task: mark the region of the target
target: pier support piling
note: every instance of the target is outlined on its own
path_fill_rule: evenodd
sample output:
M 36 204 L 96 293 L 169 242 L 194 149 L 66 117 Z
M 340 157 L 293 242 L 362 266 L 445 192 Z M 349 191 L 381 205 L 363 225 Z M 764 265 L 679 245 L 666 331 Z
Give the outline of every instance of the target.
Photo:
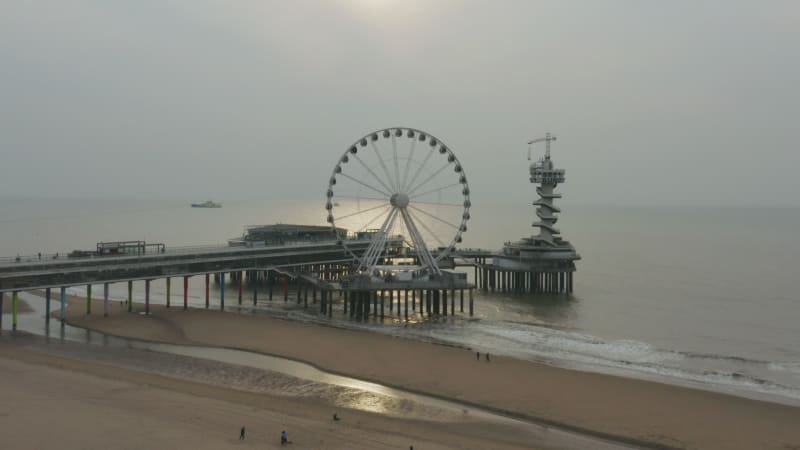
M 188 309 L 188 284 L 189 278 L 188 276 L 184 276 L 183 291 L 183 309 L 186 310 Z
M 127 310 L 128 312 L 132 312 L 133 308 L 133 281 L 129 279 L 128 284 L 128 293 Z
M 225 289 L 226 281 L 225 272 L 221 272 L 219 276 L 220 278 L 220 310 L 224 312 L 225 300 Z
M 46 308 L 45 320 L 48 325 L 50 320 L 51 300 L 51 288 L 46 288 L 45 292 Z M 0 310 L 2 310 L 2 300 L 0 300 Z M 1 329 L 2 317 L 0 314 L 0 327 Z M 0 293 L 0 297 L 2 297 L 2 293 Z
M 171 307 L 171 277 L 167 277 L 166 280 L 166 307 L 169 308 Z
M 145 314 L 149 316 L 150 310 L 150 286 L 151 280 L 147 279 L 145 281 Z
M 17 330 L 18 324 L 18 291 L 14 291 L 12 294 L 12 330 Z
M 205 307 L 207 310 L 210 306 L 210 274 L 206 272 L 205 277 Z
M 241 271 L 238 274 L 238 304 L 240 305 L 242 304 L 243 294 L 243 285 L 244 273 L 245 272 Z
M 104 317 L 107 317 L 109 314 L 109 283 L 104 283 L 103 300 L 103 305 Z M 48 318 L 49 316 L 49 296 L 51 290 L 47 289 L 47 302 Z
M 88 283 L 87 287 L 86 300 L 86 314 L 89 315 L 91 314 L 92 298 L 92 285 Z
M 257 306 L 257 292 L 258 280 L 257 271 L 253 271 L 253 275 L 254 275 L 251 279 L 253 290 L 253 306 Z M 270 288 L 270 292 L 271 294 L 271 290 Z M 271 295 L 270 298 L 271 300 Z

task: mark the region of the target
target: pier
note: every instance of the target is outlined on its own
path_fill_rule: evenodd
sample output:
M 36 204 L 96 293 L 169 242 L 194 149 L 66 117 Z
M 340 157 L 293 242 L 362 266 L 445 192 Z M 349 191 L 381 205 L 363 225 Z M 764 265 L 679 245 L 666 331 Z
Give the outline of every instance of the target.
M 77 286 L 86 287 L 86 314 L 92 314 L 93 285 L 102 285 L 103 315 L 109 315 L 109 285 L 116 283 L 127 284 L 126 309 L 133 312 L 133 284 L 144 285 L 144 314 L 150 313 L 151 282 L 163 278 L 167 283 L 166 306 L 188 308 L 189 281 L 201 282 L 204 287 L 205 308 L 213 308 L 210 288 L 212 279 L 220 288 L 218 307 L 223 311 L 227 302 L 225 285 L 233 284 L 237 287 L 234 301 L 240 305 L 252 301 L 253 306 L 259 303 L 257 285 L 267 286 L 267 301 L 280 300 L 288 302 L 292 291 L 294 299 L 306 308 L 318 304 L 320 314 L 332 316 L 334 303 L 341 303 L 344 315 L 359 319 L 392 316 L 409 320 L 409 314 L 446 316 L 465 311 L 464 298 L 468 300 L 467 311 L 474 313 L 473 286 L 466 284 L 466 274 L 446 271 L 440 278 L 445 284 L 432 280 L 429 285 L 395 283 L 364 286 L 347 279 L 353 269 L 353 258 L 336 240 L 264 247 L 227 246 L 167 249 L 162 247 L 156 252 L 122 256 L 87 257 L 69 258 L 63 255 L 20 259 L 10 258 L 0 261 L 0 320 L 2 316 L 2 304 L 8 298 L 12 304 L 12 328 L 16 329 L 19 292 L 43 290 L 48 312 L 52 301 L 60 301 L 60 320 L 66 319 L 67 288 Z M 390 263 L 400 252 L 403 240 L 399 235 L 387 239 L 387 249 L 380 263 Z M 182 281 L 183 295 L 177 305 L 173 302 L 171 288 L 173 278 Z M 366 251 L 371 239 L 353 239 L 348 244 L 349 251 Z M 252 292 L 246 292 L 245 285 L 252 286 Z

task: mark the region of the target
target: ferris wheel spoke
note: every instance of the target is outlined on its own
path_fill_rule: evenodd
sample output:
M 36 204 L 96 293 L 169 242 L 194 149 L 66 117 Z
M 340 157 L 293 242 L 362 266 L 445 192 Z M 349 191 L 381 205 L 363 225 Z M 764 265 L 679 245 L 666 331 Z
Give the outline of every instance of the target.
M 377 209 L 386 207 L 388 205 L 383 204 L 372 207 L 353 213 L 341 216 L 336 219 L 341 221 L 341 220 L 363 214 Z
M 413 209 L 426 215 L 436 220 L 453 228 L 458 230 L 460 227 L 450 222 L 440 218 L 430 213 L 412 205 L 408 205 L 408 207 Z
M 388 181 L 391 186 L 390 192 L 397 192 L 397 185 L 395 181 L 390 174 L 388 169 L 374 141 L 370 141 L 370 145 L 374 151 L 382 168 L 384 173 L 386 176 Z
M 430 151 L 417 170 L 412 178 L 408 183 L 404 185 L 402 191 L 407 192 L 409 186 L 413 185 L 419 175 L 427 162 L 434 153 L 435 147 L 431 147 Z
M 389 197 L 391 197 L 391 195 L 384 191 L 379 189 L 353 177 L 343 173 L 338 174 L 342 176 L 343 176 L 355 182 L 376 192 L 384 195 L 388 198 Z
M 443 206 L 462 207 L 463 209 L 464 204 L 442 202 L 424 201 L 414 201 L 414 204 L 432 205 Z
M 369 172 L 377 182 L 386 189 L 386 192 L 380 191 L 381 192 L 388 197 L 392 196 L 387 192 L 392 192 L 392 188 L 386 185 L 380 177 L 378 177 L 376 173 L 366 164 L 361 159 L 357 154 L 352 154 L 353 157 Z M 342 175 L 346 175 L 342 173 Z
M 401 185 L 401 187 L 404 191 L 407 181 L 411 162 L 413 158 L 417 140 L 413 139 L 411 144 L 407 161 L 406 162 L 406 166 L 404 171 L 403 178 Z
M 408 191 L 409 196 L 415 192 L 415 191 L 426 184 L 440 173 L 450 165 L 449 161 L 446 164 L 441 167 L 433 173 L 427 178 L 416 186 Z
M 396 192 L 399 192 L 401 187 L 398 160 L 398 156 L 396 142 L 393 135 L 392 143 L 394 160 L 394 167 Z
M 385 220 L 375 238 L 371 242 L 364 255 L 362 262 L 362 268 L 371 272 L 374 268 L 385 246 L 388 239 L 387 230 L 391 229 L 396 218 L 398 210 L 394 206 Z
M 438 274 L 441 273 L 426 245 L 424 240 L 416 227 L 415 221 L 410 217 L 410 211 L 406 208 L 401 209 L 401 214 L 409 230 L 418 257 L 422 263 L 423 267 L 427 267 L 431 270 Z
M 334 198 L 337 199 L 346 199 L 355 200 L 370 201 L 374 201 L 387 202 L 387 199 L 385 198 L 365 197 L 361 196 L 339 195 L 335 195 Z
M 416 223 L 418 223 L 442 246 L 445 246 L 445 243 L 426 225 L 424 221 L 422 221 L 417 218 Z M 409 217 L 410 216 L 411 216 L 413 220 L 414 216 L 410 210 L 409 212 L 408 210 Z
M 456 182 L 446 186 L 434 189 L 421 193 L 416 194 L 412 196 L 409 196 L 409 199 L 413 199 L 429 194 L 437 192 L 440 192 L 446 189 L 457 186 L 460 186 L 460 183 Z
M 388 211 L 393 206 L 389 205 L 384 205 L 384 209 L 383 209 L 375 216 L 369 221 L 365 223 L 362 227 L 357 230 L 358 232 L 366 230 L 368 226 L 369 226 L 374 223 Z

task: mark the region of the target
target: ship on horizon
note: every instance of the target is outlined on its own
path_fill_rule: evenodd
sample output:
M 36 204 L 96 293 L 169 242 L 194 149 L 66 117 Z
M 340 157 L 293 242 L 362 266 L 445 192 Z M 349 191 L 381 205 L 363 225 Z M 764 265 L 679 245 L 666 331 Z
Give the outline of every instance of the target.
M 223 204 L 219 203 L 216 203 L 210 200 L 208 200 L 202 203 L 192 203 L 191 206 L 193 208 L 221 208 Z

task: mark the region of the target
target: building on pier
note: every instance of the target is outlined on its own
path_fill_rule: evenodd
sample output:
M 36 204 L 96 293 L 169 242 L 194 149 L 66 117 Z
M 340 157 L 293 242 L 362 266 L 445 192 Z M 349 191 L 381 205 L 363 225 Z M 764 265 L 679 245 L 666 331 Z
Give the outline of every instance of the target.
M 255 247 L 307 242 L 313 242 L 334 241 L 338 238 L 336 232 L 329 226 L 301 225 L 293 224 L 279 224 L 269 225 L 252 225 L 246 227 L 242 237 L 233 238 L 228 240 L 229 246 L 240 246 Z M 347 235 L 347 230 L 340 228 L 337 231 L 342 235 Z
M 573 292 L 573 275 L 576 269 L 575 262 L 581 258 L 572 244 L 561 237 L 560 232 L 555 226 L 561 211 L 555 204 L 555 199 L 561 198 L 561 194 L 555 192 L 556 187 L 565 181 L 565 170 L 556 168 L 550 154 L 550 142 L 557 138 L 549 133 L 543 138 L 534 140 L 528 143 L 546 142 L 546 151 L 543 157 L 530 165 L 530 182 L 536 185 L 537 200 L 533 202 L 537 219 L 531 226 L 538 228 L 538 234 L 523 238 L 514 242 L 506 242 L 500 252 L 492 256 L 491 277 L 500 279 L 489 283 L 487 287 L 519 292 Z

